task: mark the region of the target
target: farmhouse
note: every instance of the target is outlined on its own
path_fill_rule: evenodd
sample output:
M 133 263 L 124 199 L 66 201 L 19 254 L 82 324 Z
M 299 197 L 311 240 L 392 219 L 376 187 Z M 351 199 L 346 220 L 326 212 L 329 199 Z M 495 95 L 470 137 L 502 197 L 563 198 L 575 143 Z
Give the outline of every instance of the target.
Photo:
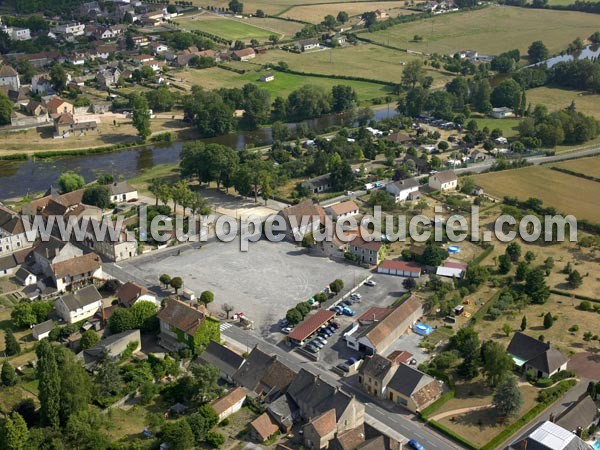
M 490 116 L 497 119 L 501 119 L 510 117 L 514 117 L 514 112 L 512 109 L 505 107 L 501 107 L 499 108 L 493 108 L 490 114 Z
M 417 198 L 418 198 L 419 194 L 419 187 L 420 185 L 417 179 L 413 178 L 410 179 L 395 181 L 386 185 L 386 191 L 394 196 L 396 203 Z
M 568 360 L 555 348 L 549 343 L 542 342 L 521 332 L 516 332 L 513 337 L 507 349 L 507 353 L 512 357 L 517 367 L 524 373 L 529 370 L 533 370 L 538 378 L 549 377 L 558 372 L 566 369 Z
M 406 301 L 391 311 L 388 315 L 365 330 L 356 338 L 356 349 L 364 352 L 370 355 L 384 353 L 390 345 L 409 329 L 423 314 L 423 305 L 419 298 L 412 294 Z
M 421 275 L 421 267 L 417 264 L 413 262 L 409 262 L 394 260 L 385 260 L 377 267 L 377 272 L 380 273 L 399 276 L 404 277 L 419 278 Z
M 428 182 L 431 189 L 444 191 L 448 191 L 456 189 L 458 184 L 458 178 L 454 171 L 450 170 L 439 172 L 430 176 Z
M 219 423 L 228 417 L 241 409 L 243 404 L 246 399 L 246 391 L 241 387 L 236 387 L 223 396 L 210 403 L 218 416 Z
M 359 208 L 354 201 L 346 201 L 344 202 L 338 203 L 327 208 L 326 209 L 327 213 L 335 220 L 346 217 L 357 215 L 359 212 Z
M 232 58 L 239 61 L 248 61 L 251 59 L 255 58 L 256 54 L 253 48 L 246 48 L 241 50 L 236 50 L 232 52 Z
M 102 307 L 102 297 L 95 286 L 91 285 L 71 293 L 65 294 L 58 299 L 55 304 L 56 311 L 63 319 L 66 323 L 71 324 L 90 318 Z
M 302 52 L 303 52 L 317 48 L 319 48 L 319 43 L 318 39 L 314 38 L 310 39 L 306 39 L 298 41 L 295 47 Z

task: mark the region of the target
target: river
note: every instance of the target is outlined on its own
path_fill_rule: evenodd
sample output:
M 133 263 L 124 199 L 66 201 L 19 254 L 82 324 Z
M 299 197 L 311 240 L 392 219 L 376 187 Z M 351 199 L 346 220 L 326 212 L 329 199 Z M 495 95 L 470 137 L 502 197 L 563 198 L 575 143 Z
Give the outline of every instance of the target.
M 581 51 L 568 54 L 565 54 L 553 57 L 539 63 L 527 67 L 537 66 L 545 64 L 547 68 L 551 68 L 560 62 L 572 61 L 573 60 L 591 59 L 596 58 L 600 56 L 600 46 L 597 45 L 593 46 L 589 46 L 581 50 Z
M 110 153 L 84 156 L 69 156 L 46 160 L 6 161 L 0 160 L 0 200 L 20 198 L 26 195 L 46 191 L 51 184 L 56 183 L 61 173 L 71 170 L 81 174 L 88 183 L 93 180 L 101 173 L 112 173 L 116 178 L 129 179 L 157 165 L 178 162 L 183 144 L 177 142 L 166 145 L 155 145 L 119 150 Z M 271 128 L 263 128 L 255 131 L 241 131 L 213 138 L 200 139 L 204 142 L 227 145 L 240 150 L 249 145 L 268 145 L 271 141 Z M 304 122 L 317 134 L 334 125 L 350 125 L 348 116 L 341 114 L 336 115 L 327 115 Z M 373 110 L 377 120 L 397 115 L 392 105 Z M 295 128 L 296 124 L 289 124 L 290 128 Z

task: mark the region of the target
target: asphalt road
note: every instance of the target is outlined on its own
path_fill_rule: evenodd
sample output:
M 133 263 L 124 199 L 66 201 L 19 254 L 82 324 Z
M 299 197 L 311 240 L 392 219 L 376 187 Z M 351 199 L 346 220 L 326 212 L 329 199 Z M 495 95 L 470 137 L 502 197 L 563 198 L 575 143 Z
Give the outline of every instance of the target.
M 329 372 L 315 365 L 292 352 L 288 352 L 263 340 L 251 331 L 245 331 L 234 325 L 223 330 L 222 334 L 250 350 L 257 344 L 268 353 L 277 355 L 280 360 L 293 369 L 297 371 L 303 368 L 319 375 L 325 380 L 334 385 L 341 385 L 346 392 L 353 394 L 365 405 L 365 414 L 372 417 L 408 439 L 416 439 L 428 450 L 437 450 L 460 449 L 464 448 L 445 439 L 410 413 L 404 414 L 391 410 L 385 405 L 381 404 L 358 388 L 335 377 Z

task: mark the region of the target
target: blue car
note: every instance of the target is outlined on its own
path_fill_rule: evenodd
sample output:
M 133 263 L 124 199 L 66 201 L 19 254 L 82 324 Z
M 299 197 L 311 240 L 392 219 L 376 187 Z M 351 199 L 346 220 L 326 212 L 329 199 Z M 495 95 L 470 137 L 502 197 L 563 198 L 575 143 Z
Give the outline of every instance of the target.
M 413 439 L 411 439 L 408 443 L 408 444 L 412 449 L 417 450 L 424 450 L 424 448 L 417 440 Z
M 354 316 L 355 315 L 355 311 L 347 307 L 344 307 L 342 311 L 344 315 L 350 316 Z

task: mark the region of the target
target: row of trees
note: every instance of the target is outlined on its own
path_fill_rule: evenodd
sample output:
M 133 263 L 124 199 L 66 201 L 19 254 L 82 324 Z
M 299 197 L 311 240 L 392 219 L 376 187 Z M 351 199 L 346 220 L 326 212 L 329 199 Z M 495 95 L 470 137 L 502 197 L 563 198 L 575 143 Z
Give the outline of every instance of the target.
M 178 205 L 182 205 L 185 216 L 187 208 L 191 210 L 192 214 L 200 214 L 204 215 L 210 213 L 211 208 L 206 199 L 197 192 L 191 190 L 188 184 L 185 180 L 180 180 L 174 184 L 170 184 L 160 179 L 155 178 L 151 180 L 149 187 L 150 192 L 155 196 L 156 202 L 156 207 L 158 207 L 158 201 L 162 202 L 166 206 L 169 201 L 172 201 L 174 206 L 174 213 L 176 214 Z M 170 210 L 163 212 L 170 214 Z M 149 211 L 148 219 L 151 220 Z

